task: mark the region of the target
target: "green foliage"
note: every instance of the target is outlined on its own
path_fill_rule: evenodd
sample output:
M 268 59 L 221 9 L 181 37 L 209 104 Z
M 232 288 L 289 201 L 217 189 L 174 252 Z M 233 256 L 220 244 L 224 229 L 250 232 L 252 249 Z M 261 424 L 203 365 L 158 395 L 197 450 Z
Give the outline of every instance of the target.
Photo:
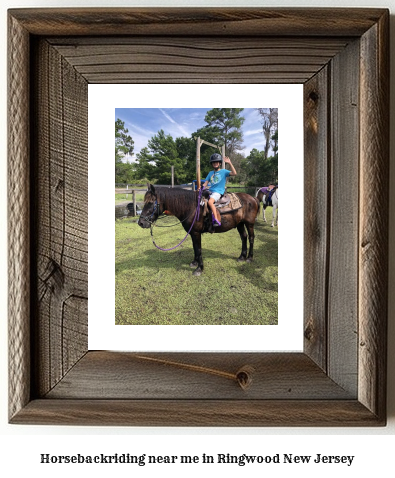
M 176 146 L 179 158 L 181 159 L 184 165 L 185 177 L 185 182 L 190 182 L 195 179 L 196 173 L 196 141 L 191 138 L 181 137 L 176 138 Z
M 263 134 L 265 138 L 265 147 L 264 145 L 265 158 L 268 158 L 268 154 L 270 146 L 270 141 L 273 135 L 278 128 L 278 108 L 256 108 L 261 117 L 262 124 Z
M 180 158 L 176 143 L 171 135 L 165 135 L 164 131 L 160 130 L 157 135 L 153 136 L 148 142 L 148 146 L 142 149 L 137 156 L 138 165 L 137 168 L 138 175 L 141 177 L 146 177 L 151 180 L 155 180 L 160 184 L 171 184 L 171 166 L 174 166 L 174 180 L 175 184 L 182 184 L 186 180 L 185 165 L 185 159 Z
M 134 177 L 134 167 L 132 163 L 128 162 L 124 162 L 124 157 L 133 153 L 134 147 L 134 142 L 132 138 L 128 133 L 129 131 L 125 127 L 125 123 L 118 118 L 115 122 L 115 183 L 129 183 L 133 181 Z
M 160 130 L 157 135 L 152 138 L 148 142 L 148 147 L 152 153 L 152 160 L 155 164 L 156 169 L 155 174 L 160 184 L 171 184 L 171 166 L 174 166 L 174 180 L 175 184 L 181 184 L 185 182 L 186 176 L 184 168 L 184 161 L 179 157 L 176 144 L 171 135 L 165 135 L 164 131 Z
M 136 166 L 136 174 L 138 178 L 146 178 L 150 180 L 154 179 L 155 173 L 155 165 L 151 164 L 152 156 L 151 156 L 148 148 L 144 146 L 136 156 L 137 161 Z
M 125 128 L 125 123 L 118 118 L 115 123 L 115 156 L 116 160 L 120 159 L 128 154 L 132 154 L 134 149 L 134 142 L 130 135 L 128 135 L 129 130 Z
M 242 148 L 243 136 L 241 129 L 245 119 L 240 115 L 244 108 L 215 108 L 208 111 L 205 117 L 207 125 L 204 129 L 208 132 L 212 132 L 212 133 L 218 141 L 225 145 L 225 154 L 228 156 L 238 151 Z
M 271 159 L 271 183 L 273 184 L 277 184 L 278 182 L 278 130 L 276 130 L 274 135 L 271 138 L 273 142 L 273 147 L 274 155 Z
M 247 176 L 242 166 L 245 159 L 244 155 L 240 153 L 232 153 L 230 156 L 231 161 L 237 172 L 237 176 L 229 176 L 227 181 L 233 185 L 243 183 L 245 183 L 247 179 Z
M 225 145 L 225 154 L 230 157 L 237 171 L 237 176 L 228 178 L 229 183 L 238 182 L 243 182 L 249 185 L 263 185 L 278 182 L 278 152 L 277 109 L 257 109 L 260 113 L 263 123 L 263 132 L 265 136 L 265 151 L 252 150 L 246 159 L 240 152 L 243 140 L 241 128 L 244 122 L 242 115 L 243 108 L 213 108 L 206 113 L 205 120 L 206 124 L 194 133 L 191 138 L 179 137 L 175 139 L 170 135 L 166 135 L 162 129 L 148 141 L 147 146 L 136 155 L 137 163 L 128 163 L 123 160 L 125 155 L 133 153 L 134 143 L 122 121 L 118 119 L 115 124 L 116 166 L 116 183 L 130 183 L 145 178 L 154 183 L 165 184 L 171 184 L 171 166 L 174 166 L 175 184 L 182 184 L 196 179 L 196 142 L 195 138 L 199 137 L 210 143 L 220 146 Z M 201 178 L 204 179 L 212 168 L 209 161 L 211 155 L 219 150 L 203 143 L 200 150 Z M 273 156 L 267 157 L 268 150 L 273 151 Z M 271 136 L 267 136 L 270 131 Z
M 205 117 L 206 125 L 198 130 L 193 136 L 201 138 L 210 143 L 220 146 L 225 145 L 225 155 L 230 157 L 233 162 L 238 156 L 240 149 L 242 148 L 243 136 L 241 129 L 245 119 L 241 116 L 243 108 L 215 108 L 208 111 Z M 203 144 L 201 148 L 201 176 L 203 180 L 212 169 L 209 161 L 210 157 L 213 153 L 218 151 L 207 145 Z M 236 164 L 234 164 L 238 173 L 239 175 L 239 170 Z M 232 181 L 233 178 L 228 180 Z
M 246 185 L 252 185 L 261 186 L 278 183 L 278 170 L 277 137 L 277 130 L 274 136 L 275 146 L 273 147 L 274 155 L 266 159 L 265 152 L 254 149 L 250 152 L 249 156 L 243 161 L 241 169 L 246 177 Z
M 134 164 L 127 161 L 128 162 L 119 161 L 116 165 L 115 172 L 116 176 L 115 177 L 115 182 L 119 184 L 130 184 L 134 181 L 135 177 L 135 166 Z

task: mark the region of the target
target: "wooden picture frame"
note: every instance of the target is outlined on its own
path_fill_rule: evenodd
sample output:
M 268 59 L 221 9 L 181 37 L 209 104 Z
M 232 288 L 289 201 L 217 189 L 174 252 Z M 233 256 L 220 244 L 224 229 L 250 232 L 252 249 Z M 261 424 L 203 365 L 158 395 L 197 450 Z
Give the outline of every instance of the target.
M 383 426 L 386 422 L 386 344 L 388 257 L 389 85 L 389 12 L 385 9 L 336 9 L 192 8 L 142 9 L 138 8 L 82 9 L 15 9 L 9 11 L 9 386 L 9 421 L 16 424 L 167 426 Z M 304 247 L 304 353 L 127 353 L 87 350 L 88 247 L 87 240 L 87 89 L 89 83 L 304 83 L 305 176 Z

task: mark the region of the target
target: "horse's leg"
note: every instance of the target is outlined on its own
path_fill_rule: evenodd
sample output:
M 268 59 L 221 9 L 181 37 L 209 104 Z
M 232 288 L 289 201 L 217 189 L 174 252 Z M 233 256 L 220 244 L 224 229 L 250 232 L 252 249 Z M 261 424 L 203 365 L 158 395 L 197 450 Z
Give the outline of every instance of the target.
M 192 243 L 193 241 L 194 255 L 194 259 L 195 260 L 190 263 L 190 267 L 196 267 L 196 268 L 193 273 L 193 275 L 198 276 L 200 276 L 203 271 L 203 264 L 201 246 L 201 234 L 196 232 L 193 233 L 191 233 Z
M 242 222 L 237 225 L 237 229 L 239 233 L 240 237 L 242 241 L 242 250 L 241 254 L 238 259 L 239 262 L 244 261 L 246 260 L 247 254 L 247 234 L 245 230 L 244 223 Z
M 254 224 L 249 224 L 251 223 L 247 224 L 246 225 L 248 233 L 249 242 L 250 248 L 249 246 L 249 251 L 247 259 L 247 262 L 252 262 L 253 258 L 253 254 L 254 238 Z
M 266 206 L 263 205 L 263 221 L 266 222 L 267 222 L 266 219 L 265 212 Z
M 277 224 L 277 207 L 274 203 L 273 205 L 272 216 L 272 222 L 271 227 L 274 227 L 274 225 L 275 219 Z
M 188 265 L 192 268 L 197 267 L 198 265 L 198 257 L 197 257 L 194 244 L 193 243 L 194 253 L 194 260 Z

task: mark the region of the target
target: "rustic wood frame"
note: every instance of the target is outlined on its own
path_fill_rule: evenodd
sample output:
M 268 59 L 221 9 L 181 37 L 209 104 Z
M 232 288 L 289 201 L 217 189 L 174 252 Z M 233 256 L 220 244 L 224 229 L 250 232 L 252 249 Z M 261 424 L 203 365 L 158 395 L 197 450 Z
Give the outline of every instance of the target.
M 17 9 L 9 11 L 9 419 L 11 423 L 34 424 L 188 426 L 383 426 L 386 422 L 386 358 L 389 130 L 389 12 L 384 9 L 179 9 L 128 9 Z M 305 178 L 308 198 L 305 209 L 305 347 L 303 353 L 121 353 L 87 350 L 87 210 L 83 205 L 87 175 L 87 84 L 91 82 L 286 83 L 303 83 L 305 95 Z M 370 208 L 370 196 L 383 206 Z

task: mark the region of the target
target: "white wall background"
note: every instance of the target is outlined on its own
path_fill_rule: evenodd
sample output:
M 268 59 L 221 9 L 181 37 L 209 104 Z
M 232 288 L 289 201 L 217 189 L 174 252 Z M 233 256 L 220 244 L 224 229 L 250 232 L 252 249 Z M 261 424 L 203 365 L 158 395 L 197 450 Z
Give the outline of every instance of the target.
M 54 0 L 50 1 L 3 0 L 1 7 L 0 28 L 0 91 L 1 97 L 0 126 L 0 339 L 0 433 L 2 440 L 0 455 L 0 472 L 2 476 L 20 476 L 28 474 L 32 476 L 69 476 L 71 472 L 78 477 L 93 473 L 99 476 L 115 472 L 117 476 L 167 474 L 200 476 L 204 470 L 198 466 L 180 467 L 120 467 L 116 470 L 108 465 L 89 467 L 82 465 L 39 465 L 40 453 L 63 455 L 73 453 L 141 453 L 171 455 L 211 453 L 254 454 L 282 453 L 305 454 L 334 454 L 357 455 L 352 466 L 336 465 L 317 466 L 289 465 L 288 471 L 298 476 L 332 475 L 336 473 L 346 476 L 384 471 L 385 475 L 393 473 L 392 455 L 395 443 L 395 350 L 395 303 L 394 294 L 390 293 L 389 316 L 388 424 L 386 428 L 332 429 L 219 429 L 123 428 L 41 427 L 11 426 L 7 424 L 7 248 L 6 225 L 7 221 L 6 196 L 7 131 L 6 102 L 7 89 L 6 70 L 6 56 L 7 34 L 6 13 L 8 8 L 29 7 L 101 7 L 143 6 L 147 7 L 186 6 L 183 0 L 151 1 L 115 1 L 93 0 L 83 2 Z M 194 0 L 188 7 L 218 6 L 249 7 L 385 7 L 391 10 L 391 75 L 394 82 L 395 0 L 364 0 L 344 2 L 340 0 L 284 1 L 279 2 L 228 0 Z M 210 469 L 212 474 L 223 471 L 232 476 L 247 472 L 249 476 L 261 476 L 269 471 L 269 467 L 238 467 L 234 465 L 220 465 Z M 391 142 L 391 196 L 390 213 L 391 217 L 390 244 L 394 245 L 395 221 L 394 215 L 395 195 L 395 164 L 394 141 L 392 137 Z M 394 291 L 395 250 L 394 246 L 390 255 L 390 291 Z M 391 97 L 391 124 L 395 124 L 395 101 L 393 91 Z

